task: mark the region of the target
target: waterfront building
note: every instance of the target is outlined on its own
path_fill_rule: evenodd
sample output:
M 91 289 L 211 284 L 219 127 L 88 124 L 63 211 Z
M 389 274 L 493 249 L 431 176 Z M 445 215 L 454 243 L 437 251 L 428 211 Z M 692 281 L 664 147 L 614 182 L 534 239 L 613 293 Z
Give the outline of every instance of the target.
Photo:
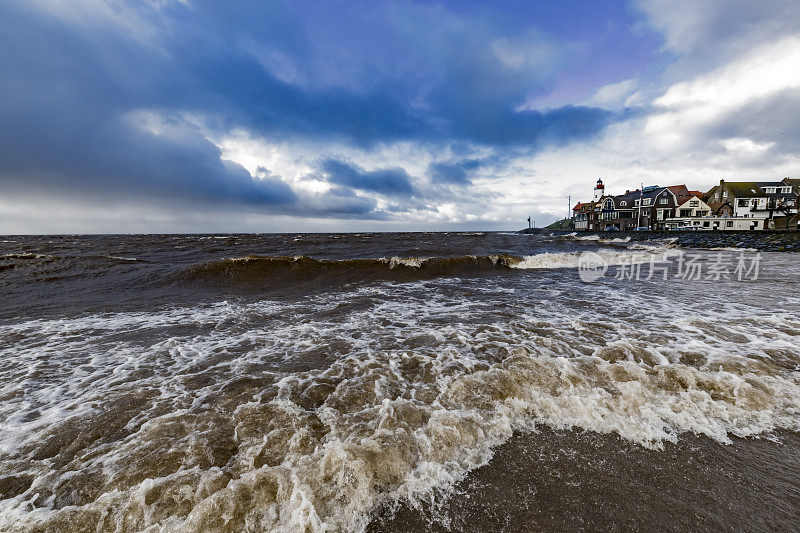
M 722 179 L 719 185 L 708 191 L 709 205 L 718 206 L 715 210 L 715 214 L 720 214 L 720 208 L 727 205 L 732 209 L 734 217 L 757 218 L 772 220 L 776 218 L 790 216 L 798 213 L 798 195 L 791 183 L 779 182 L 726 182 Z
M 595 228 L 594 212 L 595 202 L 586 202 L 582 203 L 578 203 L 573 209 L 573 214 L 574 226 L 576 230 L 594 230 Z
M 576 230 L 603 231 L 663 230 L 691 229 L 696 230 L 733 230 L 796 229 L 800 228 L 800 180 L 786 178 L 779 182 L 727 182 L 723 180 L 705 194 L 682 185 L 663 187 L 654 185 L 616 195 L 607 195 L 602 180 L 596 180 L 592 202 L 578 203 L 573 209 L 573 218 Z
M 680 197 L 686 197 L 689 191 L 684 185 L 667 187 L 651 186 L 629 191 L 622 195 L 602 197 L 600 204 L 599 229 L 614 231 L 648 230 L 665 229 L 666 220 L 672 218 Z
M 766 219 L 762 217 L 734 216 L 730 210 L 723 210 L 723 214 L 719 216 L 715 215 L 711 206 L 698 195 L 693 195 L 683 204 L 678 207 L 675 217 L 666 222 L 665 229 L 672 230 L 724 231 L 761 230 L 766 228 Z

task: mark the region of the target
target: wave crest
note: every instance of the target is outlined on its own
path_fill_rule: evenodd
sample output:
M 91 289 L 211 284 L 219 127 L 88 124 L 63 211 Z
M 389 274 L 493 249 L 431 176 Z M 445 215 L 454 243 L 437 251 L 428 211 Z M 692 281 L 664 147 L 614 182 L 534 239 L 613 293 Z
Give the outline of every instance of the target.
M 311 281 L 322 278 L 354 281 L 374 279 L 409 280 L 454 276 L 469 276 L 494 271 L 508 270 L 522 261 L 518 256 L 494 255 L 439 257 L 405 257 L 350 259 L 318 259 L 305 256 L 265 256 L 251 255 L 208 262 L 191 267 L 180 275 L 185 280 L 218 283 L 261 283 L 273 281 Z

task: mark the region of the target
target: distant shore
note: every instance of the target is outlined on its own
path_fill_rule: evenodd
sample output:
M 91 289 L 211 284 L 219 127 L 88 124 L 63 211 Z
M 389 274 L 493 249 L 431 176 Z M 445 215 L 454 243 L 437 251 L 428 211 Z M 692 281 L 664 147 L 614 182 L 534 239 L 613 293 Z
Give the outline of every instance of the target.
M 628 232 L 616 231 L 612 232 L 592 231 L 558 230 L 539 228 L 526 228 L 518 232 L 522 234 L 541 234 L 568 235 L 573 233 L 582 237 L 596 235 L 601 238 L 616 239 L 620 238 L 635 241 L 646 241 L 658 239 L 675 239 L 676 244 L 681 247 L 692 248 L 746 248 L 766 252 L 800 252 L 800 232 L 791 230 L 741 231 L 644 231 Z

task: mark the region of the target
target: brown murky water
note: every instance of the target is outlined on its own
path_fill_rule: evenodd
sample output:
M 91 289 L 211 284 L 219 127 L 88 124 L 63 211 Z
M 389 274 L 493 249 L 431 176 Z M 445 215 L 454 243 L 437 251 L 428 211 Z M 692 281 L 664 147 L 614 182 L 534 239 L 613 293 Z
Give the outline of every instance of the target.
M 0 531 L 141 531 L 560 530 L 797 529 L 800 411 L 800 298 L 796 283 L 800 267 L 796 253 L 761 253 L 758 277 L 680 277 L 631 279 L 613 275 L 631 256 L 642 262 L 687 252 L 706 268 L 756 251 L 678 249 L 675 242 L 515 234 L 357 234 L 339 235 L 3 237 L 0 250 Z M 582 283 L 575 267 L 585 251 L 593 251 L 610 264 L 608 273 L 593 283 Z

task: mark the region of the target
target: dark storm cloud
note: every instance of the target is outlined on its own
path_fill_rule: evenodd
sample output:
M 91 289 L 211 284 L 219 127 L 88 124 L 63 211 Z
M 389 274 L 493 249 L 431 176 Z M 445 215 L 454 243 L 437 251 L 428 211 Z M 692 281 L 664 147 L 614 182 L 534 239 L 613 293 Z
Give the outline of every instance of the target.
M 468 159 L 460 161 L 434 162 L 429 165 L 427 173 L 431 180 L 436 183 L 470 184 L 470 174 L 483 166 L 484 162 L 478 159 Z
M 736 109 L 735 113 L 725 114 L 712 122 L 702 132 L 702 136 L 712 139 L 725 138 L 747 138 L 759 143 L 773 144 L 770 156 L 779 153 L 796 155 L 797 149 L 800 144 L 800 123 L 797 119 L 800 114 L 800 93 L 794 88 L 789 88 L 764 97 L 756 98 Z
M 428 174 L 433 182 L 438 183 L 470 183 L 468 176 L 468 171 L 473 169 L 470 164 L 461 163 L 435 162 L 429 165 L 428 170 Z
M 9 190 L 54 192 L 93 198 L 155 199 L 161 202 L 200 202 L 246 204 L 288 207 L 296 201 L 296 195 L 287 184 L 276 178 L 254 179 L 240 165 L 220 159 L 220 149 L 178 116 L 167 112 L 159 133 L 146 132 L 132 112 L 145 105 L 163 103 L 163 97 L 153 85 L 154 66 L 162 62 L 154 51 L 142 50 L 111 31 L 85 35 L 51 18 L 38 18 L 7 3 L 0 7 L 0 20 L 14 20 L 14 24 L 3 24 L 3 41 L 9 45 L 0 50 L 0 66 L 6 75 L 0 83 L 0 126 L 0 178 Z
M 385 214 L 377 210 L 377 203 L 375 199 L 357 195 L 353 190 L 345 187 L 332 187 L 327 193 L 318 195 L 304 197 L 297 212 L 310 216 L 316 216 L 321 215 L 332 218 L 349 218 L 354 217 L 370 219 L 385 219 Z
M 432 183 L 437 184 L 451 184 L 455 185 L 462 184 L 470 185 L 472 177 L 480 170 L 492 167 L 497 168 L 505 167 L 509 158 L 514 156 L 514 151 L 508 151 L 502 156 L 496 154 L 491 156 L 476 158 L 456 158 L 444 161 L 438 161 L 430 163 L 426 172 Z M 458 147 L 451 145 L 451 151 L 458 153 Z
M 233 4 L 196 0 L 187 5 L 175 2 L 117 4 L 118 9 L 92 11 L 98 4 L 87 4 L 82 10 L 17 1 L 0 3 L 0 101 L 0 181 L 16 190 L 60 190 L 99 197 L 152 198 L 265 206 L 275 212 L 291 212 L 307 204 L 277 176 L 254 179 L 240 165 L 220 160 L 220 151 L 187 116 L 198 116 L 218 135 L 239 127 L 269 139 L 335 140 L 364 147 L 379 143 L 406 141 L 444 144 L 459 140 L 500 149 L 511 146 L 536 148 L 592 136 L 615 118 L 601 108 L 565 107 L 545 112 L 518 109 L 529 94 L 549 90 L 560 45 L 524 28 L 509 36 L 501 20 L 450 17 L 444 8 L 393 2 L 369 11 L 350 4 L 334 9 L 327 3 L 238 2 Z M 334 184 L 396 197 L 415 193 L 407 172 L 398 168 L 369 171 L 331 159 L 324 166 Z M 330 193 L 331 213 L 369 214 L 375 204 Z M 468 185 L 467 166 L 434 168 L 435 179 Z M 519 51 L 542 51 L 532 59 L 519 56 Z M 153 115 L 160 123 L 146 124 Z
M 434 23 L 428 17 L 446 14 L 409 3 L 405 14 L 381 7 L 367 11 L 343 3 L 335 9 L 324 3 L 314 3 L 301 9 L 293 5 L 245 3 L 232 10 L 215 2 L 194 2 L 175 32 L 179 35 L 168 40 L 167 47 L 196 82 L 182 104 L 197 107 L 199 111 L 222 110 L 229 119 L 265 135 L 340 138 L 363 146 L 401 140 L 440 142 L 462 140 L 501 147 L 520 144 L 540 147 L 549 143 L 563 143 L 595 134 L 614 118 L 603 109 L 569 106 L 545 112 L 518 109 L 530 94 L 549 90 L 559 46 L 541 37 L 522 32 L 507 53 L 517 55 L 542 48 L 541 59 L 511 66 L 502 61 L 496 45 L 505 38 L 505 25 L 487 20 L 449 22 L 445 18 Z
M 368 171 L 351 163 L 339 161 L 335 159 L 328 158 L 322 161 L 322 170 L 329 176 L 329 182 L 364 191 L 370 191 L 391 196 L 408 196 L 415 192 L 408 174 L 403 168 L 388 168 Z

